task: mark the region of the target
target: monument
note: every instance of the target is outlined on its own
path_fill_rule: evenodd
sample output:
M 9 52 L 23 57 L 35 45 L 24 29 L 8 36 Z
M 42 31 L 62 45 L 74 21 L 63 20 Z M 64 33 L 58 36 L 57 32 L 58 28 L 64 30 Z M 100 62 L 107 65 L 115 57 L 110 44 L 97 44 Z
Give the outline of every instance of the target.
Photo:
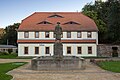
M 33 58 L 31 61 L 31 68 L 34 70 L 70 70 L 81 69 L 85 69 L 85 64 L 84 59 L 74 56 L 63 56 L 63 45 L 61 41 L 62 29 L 60 26 L 60 24 L 61 23 L 57 22 L 57 26 L 55 28 L 55 32 L 54 30 L 55 36 L 54 51 L 54 55 L 52 56 L 44 56 Z

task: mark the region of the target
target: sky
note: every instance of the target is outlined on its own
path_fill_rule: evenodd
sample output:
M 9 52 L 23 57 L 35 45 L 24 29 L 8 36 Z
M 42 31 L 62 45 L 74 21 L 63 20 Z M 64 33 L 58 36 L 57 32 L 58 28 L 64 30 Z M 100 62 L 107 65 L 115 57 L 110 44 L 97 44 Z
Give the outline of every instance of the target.
M 9 25 L 11 25 L 15 23 L 20 23 L 21 21 L 22 20 L 28 16 L 35 12 L 75 12 L 79 11 L 80 12 L 82 8 L 83 8 L 85 4 L 92 2 L 94 3 L 94 0 L 0 0 L 0 28 L 4 28 Z

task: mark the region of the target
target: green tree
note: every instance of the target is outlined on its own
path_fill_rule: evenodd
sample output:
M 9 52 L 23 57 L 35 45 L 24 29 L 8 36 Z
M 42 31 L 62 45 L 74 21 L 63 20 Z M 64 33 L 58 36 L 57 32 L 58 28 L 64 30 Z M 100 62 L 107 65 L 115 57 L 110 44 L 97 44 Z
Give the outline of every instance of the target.
M 90 3 L 84 6 L 84 8 L 82 10 L 83 14 L 84 14 L 93 19 L 98 27 L 99 31 L 99 42 L 102 43 L 110 43 L 119 42 L 120 40 L 120 33 L 119 35 L 120 27 L 120 17 L 119 19 L 120 15 L 120 1 L 118 0 L 109 0 L 105 2 L 103 2 L 100 0 L 99 1 L 95 1 L 95 3 L 93 4 Z
M 109 6 L 110 4 L 108 12 L 109 13 L 107 18 L 108 20 L 107 25 L 108 23 L 108 34 L 109 32 L 108 39 L 109 39 L 113 42 L 116 43 L 120 43 L 120 32 L 119 34 L 120 30 L 120 1 L 118 0 L 109 0 Z
M 7 26 L 5 29 L 6 33 L 2 38 L 0 42 L 2 43 L 0 44 L 6 44 L 13 45 L 17 45 L 17 30 L 20 24 L 21 23 L 15 23 L 15 24 Z
M 106 35 L 107 31 L 106 23 L 100 18 L 98 12 L 99 14 L 98 9 L 101 7 L 99 6 L 94 4 L 92 5 L 91 3 L 86 5 L 85 6 L 82 10 L 82 13 L 94 20 L 99 30 L 98 35 L 99 33 L 99 42 L 102 43 L 104 42 L 106 38 L 105 33 Z M 101 2 L 100 3 L 101 5 Z M 97 2 L 97 4 L 98 4 L 98 3 Z

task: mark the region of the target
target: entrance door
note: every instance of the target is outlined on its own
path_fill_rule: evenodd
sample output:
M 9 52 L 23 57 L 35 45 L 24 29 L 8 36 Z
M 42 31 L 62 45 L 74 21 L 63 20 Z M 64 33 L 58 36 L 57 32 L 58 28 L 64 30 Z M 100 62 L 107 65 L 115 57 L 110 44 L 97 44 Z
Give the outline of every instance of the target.
M 118 51 L 117 53 L 118 47 L 112 47 L 112 51 L 113 49 L 112 53 L 112 57 L 118 57 Z

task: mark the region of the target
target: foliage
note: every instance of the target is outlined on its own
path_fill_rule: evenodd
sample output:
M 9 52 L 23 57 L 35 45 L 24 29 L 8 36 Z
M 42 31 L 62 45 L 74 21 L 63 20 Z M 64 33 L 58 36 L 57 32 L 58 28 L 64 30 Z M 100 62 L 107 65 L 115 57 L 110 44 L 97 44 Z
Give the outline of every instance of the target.
M 4 52 L 0 52 L 0 55 L 8 55 L 10 53 Z
M 100 62 L 98 63 L 100 67 L 106 70 L 114 72 L 120 72 L 120 61 L 102 61 L 104 62 Z
M 108 36 L 109 39 L 115 42 L 119 42 L 120 40 L 120 33 L 119 35 L 120 27 L 120 1 L 116 0 L 108 0 L 112 3 L 108 4 L 110 5 L 109 11 L 108 9 L 108 14 L 109 12 L 107 19 L 108 17 L 108 28 L 109 26 L 108 31 L 109 35 Z
M 10 45 L 17 45 L 17 30 L 20 24 L 21 23 L 15 23 L 15 24 L 7 26 L 5 29 L 6 34 L 3 36 L 0 42 L 2 44 L 7 44 L 8 43 Z
M 118 33 L 120 30 L 120 18 L 116 18 L 119 17 L 120 17 L 120 1 L 118 0 L 109 0 L 105 2 L 103 2 L 100 0 L 97 1 L 96 0 L 94 4 L 91 3 L 87 4 L 86 4 L 82 10 L 82 13 L 93 19 L 98 27 L 99 31 L 99 42 L 102 43 L 112 43 L 117 41 L 118 43 L 120 40 L 120 34 Z
M 12 76 L 10 75 L 5 74 L 9 71 L 14 69 L 27 63 L 25 62 L 15 62 L 11 63 L 0 63 L 0 80 L 11 80 L 12 78 Z

